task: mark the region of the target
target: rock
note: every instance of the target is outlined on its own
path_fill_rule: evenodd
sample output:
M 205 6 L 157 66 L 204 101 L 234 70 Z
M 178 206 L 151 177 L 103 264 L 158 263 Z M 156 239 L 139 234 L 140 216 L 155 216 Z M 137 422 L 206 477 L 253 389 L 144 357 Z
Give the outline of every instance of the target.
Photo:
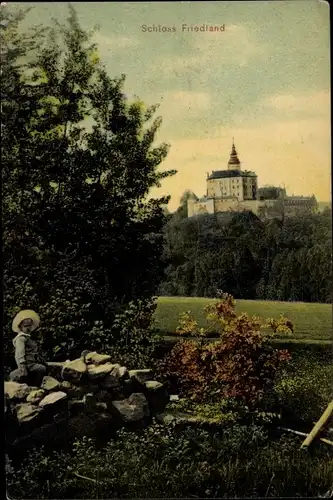
M 5 394 L 9 399 L 10 400 L 25 400 L 29 393 L 31 392 L 32 388 L 31 388 L 26 384 L 18 384 L 20 383 L 9 381 L 11 382 L 5 382 L 4 385 L 4 390 Z
M 85 357 L 85 362 L 88 364 L 92 364 L 97 366 L 108 362 L 111 361 L 111 356 L 102 354 L 98 354 L 97 352 L 89 352 Z
M 127 368 L 118 364 L 114 365 L 114 368 L 111 373 L 114 376 L 119 380 L 124 379 L 127 375 L 128 377 L 128 372 Z
M 68 408 L 71 416 L 75 416 L 83 412 L 85 408 L 85 402 L 82 400 L 72 400 L 68 402 Z
M 152 380 L 153 377 L 152 370 L 148 369 L 143 369 L 141 370 L 130 370 L 129 373 L 130 380 L 131 380 L 137 392 L 141 392 L 145 386 L 145 382 Z
M 173 423 L 180 422 L 178 421 L 176 416 L 170 413 L 159 413 L 161 414 L 156 414 L 156 421 L 164 425 L 169 425 Z
M 15 409 L 12 406 L 7 395 L 4 395 L 4 428 L 5 442 L 5 446 L 11 446 L 14 442 L 18 434 L 18 422 Z
M 96 405 L 96 410 L 102 413 L 107 413 L 108 409 L 108 407 L 107 403 L 103 402 L 97 402 Z
M 114 365 L 110 363 L 106 363 L 98 366 L 92 365 L 88 365 L 88 376 L 90 380 L 97 380 L 105 377 L 114 369 Z
M 42 381 L 41 388 L 42 389 L 43 389 L 46 391 L 52 391 L 60 389 L 61 385 L 61 383 L 59 382 L 54 378 L 50 376 L 45 376 Z
M 160 423 L 166 425 L 176 425 L 182 427 L 186 427 L 188 426 L 196 428 L 200 427 L 208 430 L 213 431 L 221 430 L 225 424 L 221 423 L 216 419 L 212 419 L 202 417 L 202 416 L 189 413 L 174 411 L 176 412 L 167 412 L 156 414 L 156 420 Z
M 119 415 L 121 419 L 125 422 L 136 422 L 145 418 L 149 416 L 149 408 L 148 403 L 143 393 L 134 393 L 128 398 L 124 400 L 120 401 L 113 401 L 112 404 L 113 407 Z
M 148 400 L 151 413 L 154 414 L 162 412 L 165 408 L 169 401 L 169 396 L 163 384 L 157 381 L 150 380 L 145 382 L 145 386 L 144 393 Z
M 27 396 L 26 401 L 32 404 L 34 404 L 38 403 L 42 400 L 45 395 L 45 391 L 42 389 L 38 389 L 30 392 L 31 393 Z
M 25 423 L 30 423 L 30 422 L 38 420 L 41 410 L 41 409 L 28 403 L 22 403 L 24 404 L 17 405 L 15 409 L 16 411 L 16 416 L 19 423 L 21 425 Z
M 64 362 L 47 362 L 48 369 L 48 373 L 49 375 L 54 377 L 59 380 L 62 379 L 62 372 L 63 368 L 66 363 Z
M 78 382 L 82 379 L 83 373 L 84 375 L 87 371 L 87 365 L 81 360 L 83 359 L 77 359 L 72 361 L 64 363 L 62 370 L 62 379 L 66 381 L 73 382 Z
M 121 385 L 118 378 L 113 373 L 110 373 L 100 381 L 100 386 L 107 389 L 118 388 L 121 386 Z
M 60 384 L 60 389 L 62 389 L 62 390 L 67 392 L 68 391 L 69 391 L 75 387 L 67 381 L 62 381 Z
M 85 394 L 92 393 L 94 394 L 98 392 L 99 388 L 100 387 L 96 384 L 86 384 L 82 385 L 79 385 L 73 386 L 68 390 L 63 392 L 67 392 L 69 398 L 72 399 L 82 399 Z
M 98 391 L 96 395 L 96 402 L 102 402 L 109 403 L 114 399 L 111 393 L 108 391 L 104 389 L 105 390 L 101 389 L 103 390 Z
M 94 394 L 90 393 L 89 393 L 85 395 L 84 394 L 83 401 L 86 409 L 91 411 L 95 410 L 96 402 L 96 397 Z
M 152 376 L 152 370 L 150 369 L 143 369 L 139 370 L 130 370 L 128 373 L 130 378 L 135 380 L 142 384 L 144 384 L 146 381 L 151 380 Z
M 145 383 L 146 388 L 150 391 L 157 391 L 163 388 L 163 384 L 157 381 L 150 380 L 146 382 Z
M 63 401 L 68 399 L 67 398 L 67 394 L 61 391 L 57 391 L 59 392 L 53 392 L 49 394 L 42 399 L 39 404 L 39 407 L 43 408 L 58 404 Z

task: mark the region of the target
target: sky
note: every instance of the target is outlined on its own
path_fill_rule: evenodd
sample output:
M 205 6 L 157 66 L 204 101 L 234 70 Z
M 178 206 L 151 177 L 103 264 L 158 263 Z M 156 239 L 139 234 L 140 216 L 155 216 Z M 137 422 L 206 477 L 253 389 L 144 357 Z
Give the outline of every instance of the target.
M 156 144 L 166 142 L 170 144 L 170 152 L 160 169 L 177 169 L 177 175 L 164 180 L 161 188 L 154 190 L 153 195 L 171 195 L 169 209 L 176 210 L 181 195 L 187 189 L 194 191 L 199 197 L 206 193 L 206 172 L 226 169 L 233 138 L 243 168 L 257 172 L 259 186 L 270 185 L 285 186 L 289 195 L 315 195 L 319 201 L 330 201 L 331 195 L 329 6 L 326 2 L 314 0 L 273 1 L 213 2 L 72 2 L 77 11 L 82 28 L 91 29 L 98 24 L 99 30 L 94 36 L 102 60 L 105 64 L 111 77 L 126 74 L 125 92 L 130 98 L 137 96 L 148 105 L 160 103 L 157 115 L 164 119 L 156 138 Z M 52 24 L 52 17 L 64 21 L 68 14 L 67 2 L 47 2 L 24 4 L 33 7 L 25 22 L 29 24 Z M 218 31 L 191 31 L 186 28 L 203 25 L 225 27 Z

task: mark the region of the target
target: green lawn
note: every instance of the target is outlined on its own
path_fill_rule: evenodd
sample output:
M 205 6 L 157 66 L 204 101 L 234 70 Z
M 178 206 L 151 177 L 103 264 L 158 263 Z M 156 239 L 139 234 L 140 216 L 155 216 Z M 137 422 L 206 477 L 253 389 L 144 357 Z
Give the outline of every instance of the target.
M 295 342 L 318 343 L 331 343 L 332 339 L 332 308 L 331 304 L 306 303 L 296 302 L 260 301 L 244 300 L 238 300 L 236 303 L 236 309 L 238 313 L 245 312 L 251 315 L 257 315 L 265 318 L 272 317 L 277 317 L 282 314 L 288 318 L 293 322 L 295 330 L 293 335 L 287 338 Z M 169 336 L 173 334 L 177 327 L 180 313 L 187 311 L 191 311 L 196 318 L 200 326 L 206 326 L 204 307 L 214 299 L 185 297 L 159 297 L 157 308 L 155 315 L 155 325 L 158 330 L 165 335 Z M 281 339 L 286 338 L 280 336 Z

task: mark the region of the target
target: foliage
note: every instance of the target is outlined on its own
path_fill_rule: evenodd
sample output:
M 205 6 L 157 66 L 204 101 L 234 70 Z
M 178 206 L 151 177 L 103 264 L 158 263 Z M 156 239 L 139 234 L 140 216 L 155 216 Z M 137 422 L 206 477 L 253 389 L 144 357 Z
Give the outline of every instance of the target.
M 177 296 L 215 297 L 217 289 L 222 289 L 240 299 L 253 299 L 331 303 L 332 263 L 332 218 L 330 212 L 310 215 L 300 215 L 282 220 L 261 220 L 251 213 L 230 214 L 225 213 L 187 218 L 183 208 L 186 192 L 178 210 L 169 221 L 165 229 L 166 241 L 163 255 L 166 266 L 164 279 L 160 287 L 160 295 Z
M 97 47 L 90 42 L 90 34 L 81 29 L 74 9 L 70 7 L 67 25 L 55 24 L 52 29 L 21 35 L 18 18 L 5 7 L 0 14 L 8 23 L 1 31 L 3 70 L 1 75 L 2 101 L 1 115 L 2 131 L 3 231 L 5 356 L 11 354 L 10 332 L 13 315 L 21 308 L 35 308 L 42 317 L 42 344 L 46 355 L 64 357 L 91 346 L 106 350 L 120 341 L 119 347 L 132 349 L 133 343 L 149 342 L 149 327 L 154 308 L 151 302 L 162 276 L 163 268 L 160 258 L 163 248 L 164 205 L 169 199 L 149 199 L 150 190 L 175 171 L 157 171 L 168 152 L 167 144 L 153 145 L 161 119 L 153 117 L 157 106 L 145 107 L 138 99 L 131 103 L 123 92 L 124 76 L 114 79 L 110 78 L 98 56 Z M 143 315 L 145 319 L 143 328 L 139 324 Z
M 49 455 L 32 451 L 26 461 L 7 473 L 8 494 L 14 498 L 179 498 L 195 496 L 202 498 L 227 497 L 314 497 L 330 489 L 333 465 L 332 454 L 324 448 L 316 449 L 309 455 L 299 449 L 299 438 L 285 436 L 269 442 L 264 428 L 257 425 L 246 426 L 236 425 L 225 429 L 223 435 L 192 429 L 179 430 L 155 424 L 140 433 L 120 431 L 117 439 L 106 444 L 104 448 L 98 450 L 91 439 L 83 439 L 76 442 L 71 453 L 53 453 Z
M 181 394 L 187 394 L 198 400 L 226 398 L 240 399 L 250 406 L 255 406 L 272 387 L 279 367 L 282 363 L 290 359 L 289 353 L 285 350 L 274 349 L 270 344 L 270 337 L 263 333 L 263 329 L 270 326 L 275 333 L 282 329 L 286 332 L 291 331 L 292 325 L 290 321 L 285 318 L 281 317 L 276 321 L 271 319 L 266 323 L 258 317 L 249 317 L 245 313 L 238 315 L 235 310 L 235 302 L 232 296 L 228 294 L 221 294 L 221 298 L 206 307 L 207 318 L 213 322 L 215 328 L 220 334 L 220 340 L 214 343 L 207 344 L 190 340 L 182 340 L 176 344 L 160 365 L 160 369 L 163 375 L 173 383 L 177 383 Z M 190 328 L 194 328 L 196 334 L 196 322 L 188 315 L 188 324 L 182 316 L 182 325 L 178 330 L 178 334 L 188 334 Z M 202 328 L 199 333 L 203 337 L 205 332 Z
M 306 423 L 311 426 L 321 415 L 333 397 L 332 386 L 332 371 L 331 360 L 325 362 L 308 357 L 296 359 L 290 364 L 284 374 L 279 377 L 276 386 L 276 392 L 278 397 L 279 405 L 282 410 L 282 416 L 286 421 L 295 420 Z

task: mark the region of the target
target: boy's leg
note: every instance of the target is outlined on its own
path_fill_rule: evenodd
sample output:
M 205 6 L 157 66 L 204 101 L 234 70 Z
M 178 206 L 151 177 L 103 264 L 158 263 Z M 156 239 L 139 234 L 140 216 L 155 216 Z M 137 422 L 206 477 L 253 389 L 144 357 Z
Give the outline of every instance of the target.
M 26 376 L 22 375 L 22 371 L 18 368 L 11 372 L 9 376 L 10 380 L 14 382 L 21 383 L 25 382 L 27 378 Z
M 38 363 L 34 363 L 36 364 L 29 365 L 28 368 L 29 378 L 33 383 L 33 385 L 40 386 L 44 376 L 46 375 L 47 371 L 47 370 L 46 366 Z

